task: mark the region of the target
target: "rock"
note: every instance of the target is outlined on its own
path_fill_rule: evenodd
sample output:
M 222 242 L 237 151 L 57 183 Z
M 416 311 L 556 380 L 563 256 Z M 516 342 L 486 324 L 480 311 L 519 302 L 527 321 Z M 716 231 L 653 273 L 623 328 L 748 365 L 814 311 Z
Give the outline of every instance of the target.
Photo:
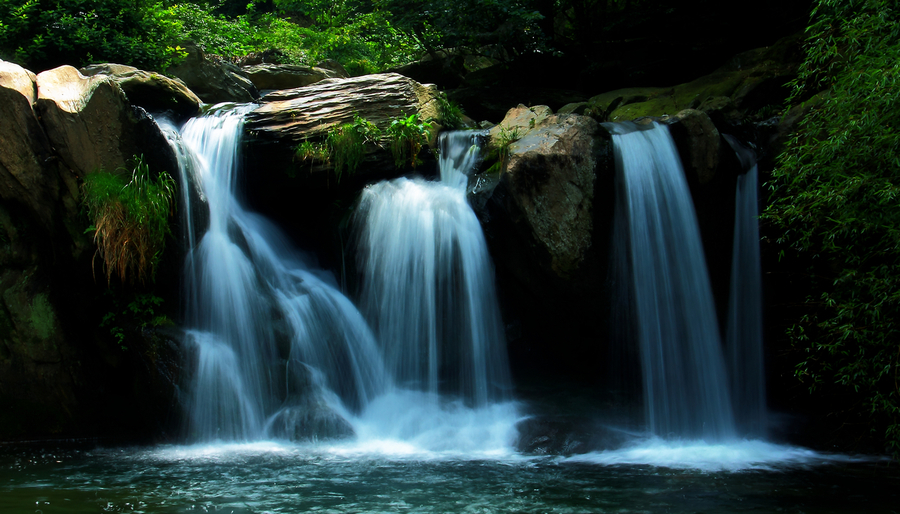
M 740 118 L 768 106 L 781 105 L 789 92 L 785 85 L 795 74 L 799 57 L 788 50 L 797 44 L 794 38 L 786 38 L 771 47 L 753 50 L 734 57 L 725 65 L 714 72 L 687 83 L 665 88 L 631 88 L 607 92 L 590 99 L 589 113 L 602 121 L 625 121 L 647 116 L 670 116 L 685 109 L 697 109 L 728 122 L 734 122 Z
M 306 86 L 328 78 L 339 78 L 345 76 L 328 69 L 295 65 L 261 64 L 243 67 L 242 70 L 253 83 L 258 90 L 274 90 L 289 89 Z
M 194 45 L 185 46 L 188 55 L 185 60 L 177 65 L 169 68 L 168 72 L 182 80 L 190 89 L 206 103 L 237 102 L 251 102 L 259 98 L 259 94 L 251 80 L 244 75 L 238 67 L 227 63 L 217 63 L 210 60 L 200 48 Z
M 70 66 L 63 66 L 37 75 L 38 93 L 37 108 L 51 142 L 66 164 L 81 176 L 98 169 L 114 170 L 125 166 L 128 156 L 123 155 L 120 144 L 129 124 L 128 115 L 129 107 L 124 94 L 119 86 L 106 75 L 86 77 Z
M 78 211 L 76 179 L 69 171 L 60 165 L 33 109 L 37 96 L 36 78 L 34 74 L 12 63 L 0 61 L 0 199 L 9 204 L 21 205 L 29 212 L 28 216 L 45 230 L 45 237 L 55 233 L 56 229 L 62 227 L 61 220 L 71 220 Z M 82 230 L 72 227 L 71 232 L 78 235 Z
M 554 273 L 562 278 L 567 278 L 578 268 L 591 244 L 592 225 L 592 207 L 596 161 L 594 139 L 598 126 L 591 118 L 575 115 L 554 115 L 546 105 L 530 108 L 521 105 L 510 111 L 500 125 L 491 130 L 492 140 L 496 145 L 502 130 L 517 132 L 521 137 L 509 146 L 509 157 L 505 175 L 513 199 L 521 209 L 535 237 L 550 256 L 550 265 Z
M 343 78 L 349 78 L 350 75 L 345 68 L 341 63 L 333 59 L 327 59 L 318 63 L 316 66 L 318 68 L 329 70 L 334 73 L 336 77 Z
M 94 76 L 103 75 L 108 76 L 121 87 L 127 98 L 134 105 L 138 105 L 152 113 L 171 112 L 176 119 L 180 120 L 195 116 L 200 113 L 201 99 L 195 94 L 179 79 L 173 79 L 157 73 L 144 71 L 130 66 L 108 63 L 92 65 L 81 69 L 81 73 L 86 76 Z
M 37 109 L 50 142 L 65 164 L 80 176 L 102 169 L 110 171 L 127 168 L 131 159 L 136 155 L 144 154 L 151 170 L 175 172 L 177 165 L 172 151 L 159 129 L 143 109 L 132 107 L 116 81 L 108 75 L 86 77 L 70 66 L 63 66 L 37 75 L 38 96 Z
M 721 138 L 718 130 L 707 114 L 699 110 L 686 109 L 663 121 L 670 126 L 670 131 L 681 153 L 682 163 L 689 180 L 704 185 L 710 182 L 714 177 L 719 165 Z
M 11 436 L 39 433 L 57 433 L 68 428 L 79 409 L 80 402 L 75 397 L 75 377 L 80 375 L 72 346 L 64 337 L 57 310 L 50 298 L 49 283 L 32 277 L 39 274 L 37 267 L 32 266 L 23 270 L 11 269 L 0 269 L 0 403 L 3 407 L 0 417 L 0 435 Z
M 272 416 L 267 426 L 268 435 L 294 441 L 302 441 L 326 439 L 340 439 L 354 436 L 355 432 L 349 422 L 336 412 L 332 406 L 341 403 L 334 394 L 322 386 L 320 374 L 298 360 L 290 360 L 287 364 L 287 373 L 290 377 L 289 386 L 290 394 L 279 411 Z
M 392 118 L 419 113 L 422 120 L 438 117 L 436 100 L 437 90 L 433 85 L 423 85 L 396 73 L 385 73 L 343 79 L 337 78 L 327 79 L 305 87 L 273 92 L 261 97 L 261 106 L 247 116 L 246 129 L 262 138 L 297 142 L 314 135 L 323 135 L 329 128 L 352 121 L 356 115 L 366 119 L 384 130 Z
M 561 107 L 557 112 L 559 114 L 578 114 L 583 115 L 587 109 L 590 105 L 588 102 L 577 102 L 573 103 L 569 103 Z

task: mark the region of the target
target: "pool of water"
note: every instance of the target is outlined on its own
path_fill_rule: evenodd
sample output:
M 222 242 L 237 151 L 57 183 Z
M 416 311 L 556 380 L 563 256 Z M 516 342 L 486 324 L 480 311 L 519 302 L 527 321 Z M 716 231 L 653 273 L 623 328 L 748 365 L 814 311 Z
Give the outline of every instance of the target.
M 900 511 L 900 468 L 884 460 L 836 455 L 824 455 L 796 448 L 750 443 L 717 449 L 699 445 L 645 444 L 617 450 L 566 457 L 529 457 L 510 452 L 488 457 L 467 458 L 458 454 L 420 450 L 389 441 L 360 443 L 355 441 L 339 444 L 296 444 L 273 442 L 220 445 L 134 447 L 72 447 L 41 445 L 0 446 L 0 513 L 195 512 L 236 513 L 315 512 L 613 512 L 620 513 L 661 512 L 681 513 L 774 512 L 839 513 Z M 783 459 L 772 458 L 781 451 Z

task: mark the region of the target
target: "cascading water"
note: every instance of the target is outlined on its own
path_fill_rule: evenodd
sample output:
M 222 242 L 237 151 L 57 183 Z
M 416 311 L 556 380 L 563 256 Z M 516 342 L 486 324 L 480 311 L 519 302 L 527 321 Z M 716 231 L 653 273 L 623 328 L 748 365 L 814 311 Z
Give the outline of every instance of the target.
M 744 435 L 759 437 L 765 436 L 767 425 L 762 327 L 762 300 L 760 251 L 758 219 L 758 170 L 753 152 L 726 134 L 726 139 L 736 151 L 746 172 L 738 176 L 736 189 L 735 216 L 730 292 L 726 340 L 727 359 L 730 373 L 732 398 L 738 429 Z
M 727 377 L 717 324 L 715 310 L 694 208 L 676 148 L 666 127 L 657 125 L 646 129 L 633 124 L 610 124 L 615 153 L 618 178 L 623 184 L 621 196 L 627 215 L 627 228 L 621 231 L 628 249 L 632 304 L 640 350 L 647 423 L 652 434 L 669 439 L 687 439 L 724 440 L 734 437 L 735 429 Z
M 330 275 L 313 272 L 275 227 L 259 216 L 244 210 L 235 196 L 236 174 L 243 117 L 253 106 L 220 107 L 205 116 L 190 120 L 183 128 L 180 142 L 173 128 L 167 129 L 182 166 L 182 190 L 186 195 L 185 223 L 189 248 L 185 269 L 187 326 L 195 357 L 189 404 L 190 436 L 200 440 L 251 440 L 269 436 L 291 438 L 343 435 L 351 431 L 338 413 L 362 410 L 374 396 L 384 391 L 388 383 L 372 333 L 352 303 L 337 290 Z M 190 193 L 198 189 L 208 211 L 208 228 L 199 240 L 192 213 L 203 212 Z
M 478 407 L 506 397 L 510 384 L 502 324 L 499 313 L 491 263 L 479 222 L 466 199 L 467 175 L 478 161 L 477 132 L 456 132 L 441 135 L 441 183 L 402 178 L 373 185 L 363 191 L 357 220 L 359 233 L 359 265 L 361 272 L 361 307 L 381 343 L 386 365 L 402 387 L 430 393 L 435 400 L 439 393 L 450 393 Z

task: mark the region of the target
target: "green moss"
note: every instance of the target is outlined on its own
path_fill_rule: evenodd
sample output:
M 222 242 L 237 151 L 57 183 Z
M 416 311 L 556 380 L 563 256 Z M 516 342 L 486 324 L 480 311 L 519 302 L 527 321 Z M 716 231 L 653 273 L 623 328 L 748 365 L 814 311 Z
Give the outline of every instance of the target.
M 43 340 L 48 340 L 54 333 L 56 329 L 56 318 L 53 308 L 45 294 L 42 293 L 35 296 L 32 302 L 29 317 L 29 321 L 36 334 Z

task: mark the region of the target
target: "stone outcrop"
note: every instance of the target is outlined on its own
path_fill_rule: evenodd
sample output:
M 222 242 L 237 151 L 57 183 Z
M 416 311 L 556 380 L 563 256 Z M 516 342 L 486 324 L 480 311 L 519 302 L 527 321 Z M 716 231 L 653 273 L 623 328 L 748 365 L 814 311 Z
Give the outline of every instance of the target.
M 576 341 L 595 340 L 607 337 L 606 315 L 609 299 L 605 292 L 606 270 L 613 208 L 614 174 L 608 135 L 592 118 L 573 114 L 553 114 L 547 106 L 528 107 L 520 106 L 509 111 L 503 121 L 491 130 L 492 146 L 510 138 L 508 161 L 489 197 L 478 212 L 494 262 L 507 331 L 511 360 L 552 368 L 566 362 L 597 362 L 601 345 L 578 345 Z
M 216 62 L 208 57 L 200 48 L 194 45 L 189 45 L 185 48 L 188 54 L 184 61 L 168 69 L 168 73 L 180 79 L 198 96 L 205 102 L 214 104 L 224 102 L 252 102 L 258 98 L 259 94 L 256 88 L 237 66 L 223 62 Z
M 712 181 L 719 166 L 722 141 L 718 130 L 707 114 L 702 111 L 691 109 L 686 109 L 664 120 L 670 127 L 670 131 L 681 153 L 683 167 L 691 181 L 696 181 L 699 185 L 704 185 Z
M 781 106 L 789 91 L 785 84 L 795 75 L 797 64 L 788 51 L 797 43 L 792 39 L 786 39 L 771 47 L 757 49 L 742 53 L 714 72 L 689 82 L 670 87 L 645 87 L 621 89 L 600 94 L 591 98 L 585 112 L 602 121 L 625 121 L 647 116 L 670 116 L 686 109 L 697 109 L 721 120 L 731 122 L 747 116 L 753 116 L 771 106 Z
M 175 119 L 185 119 L 200 114 L 201 99 L 195 94 L 179 79 L 173 79 L 154 72 L 149 72 L 132 67 L 118 64 L 107 63 L 88 66 L 79 70 L 82 74 L 89 77 L 102 75 L 109 76 L 122 90 L 131 104 L 140 106 L 152 113 L 171 113 Z
M 265 64 L 242 67 L 242 71 L 253 83 L 258 90 L 276 90 L 291 89 L 306 86 L 330 78 L 347 78 L 346 72 L 343 74 L 324 68 L 293 65 Z
M 524 215 L 536 241 L 545 249 L 550 258 L 550 267 L 560 278 L 568 278 L 581 264 L 591 243 L 592 217 L 596 160 L 594 138 L 598 128 L 597 123 L 590 118 L 576 115 L 553 115 L 547 106 L 529 107 L 520 106 L 510 111 L 502 122 L 490 132 L 495 143 L 501 136 L 501 131 L 521 135 L 509 145 L 509 156 L 503 180 L 508 184 L 512 199 Z
M 247 116 L 246 129 L 259 137 L 289 142 L 297 142 L 312 136 L 324 134 L 329 128 L 352 121 L 357 114 L 383 129 L 389 124 L 391 119 L 403 115 L 408 116 L 418 112 L 423 120 L 437 117 L 436 88 L 430 85 L 423 85 L 399 74 L 387 73 L 340 79 L 327 79 L 305 87 L 272 92 L 260 98 L 261 106 Z
M 101 292 L 92 275 L 92 246 L 80 211 L 78 178 L 99 168 L 111 170 L 124 165 L 135 154 L 144 153 L 153 170 L 169 157 L 175 162 L 162 134 L 143 109 L 131 105 L 119 85 L 106 74 L 87 78 L 69 65 L 36 75 L 16 65 L 0 61 L 0 437 L 83 434 L 96 436 L 98 427 L 149 422 L 140 412 L 129 411 L 127 405 L 154 403 L 158 390 L 139 393 L 143 400 L 132 397 L 154 372 L 140 362 L 137 353 L 125 357 L 119 348 L 104 348 L 99 326 L 106 309 L 98 304 Z M 129 430 L 147 430 L 134 424 Z
M 74 177 L 65 167 L 60 165 L 33 109 L 37 99 L 36 76 L 32 73 L 12 63 L 0 61 L 0 197 L 6 205 L 15 204 L 25 208 L 30 218 L 44 228 L 48 236 L 56 232 L 59 219 L 68 217 L 59 215 L 59 210 L 71 215 L 77 212 L 77 184 Z M 81 233 L 76 228 L 73 233 Z
M 82 176 L 99 169 L 110 171 L 127 168 L 130 160 L 136 155 L 145 154 L 152 169 L 175 171 L 175 161 L 172 152 L 158 128 L 143 109 L 133 107 L 128 101 L 122 89 L 112 77 L 103 74 L 86 77 L 69 65 L 40 73 L 37 77 L 38 94 L 36 106 L 45 131 L 52 145 L 64 163 L 78 175 Z

